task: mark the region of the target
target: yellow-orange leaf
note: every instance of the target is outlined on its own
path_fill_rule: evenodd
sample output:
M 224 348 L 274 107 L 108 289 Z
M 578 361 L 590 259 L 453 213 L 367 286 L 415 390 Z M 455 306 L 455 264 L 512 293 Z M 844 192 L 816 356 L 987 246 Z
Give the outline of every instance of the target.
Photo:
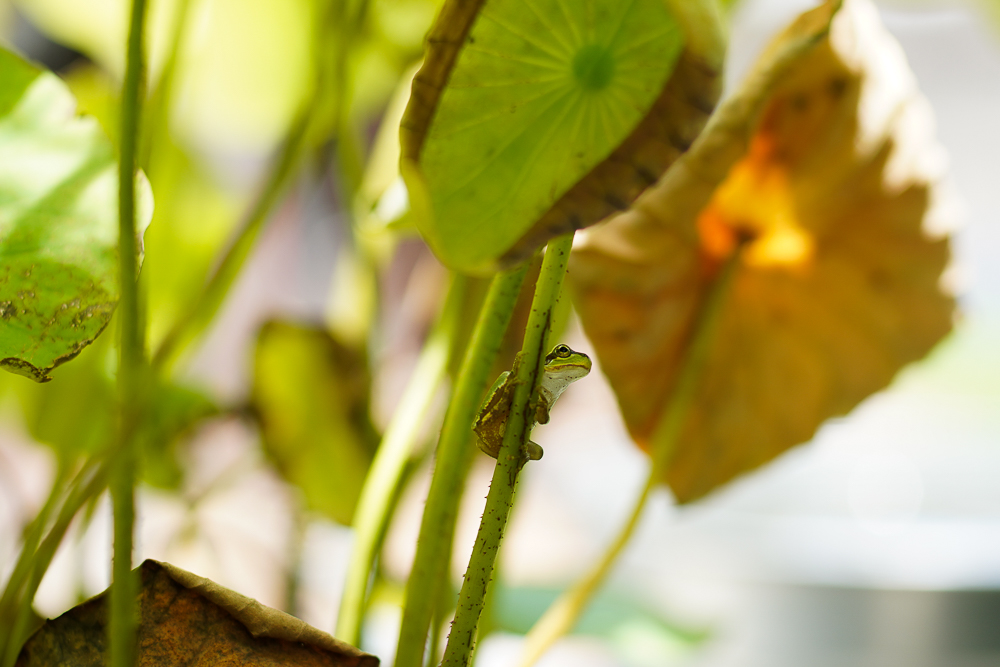
M 148 560 L 139 567 L 143 585 L 139 597 L 140 620 L 136 666 L 141 667 L 210 667 L 220 665 L 241 665 L 247 667 L 297 666 L 308 667 L 378 667 L 378 658 L 362 652 L 295 618 L 169 564 Z M 106 663 L 106 592 L 48 622 L 29 639 L 18 658 L 17 667 L 38 667 L 56 665 L 72 665 L 76 667 L 103 667 Z
M 876 12 L 866 0 L 826 4 L 804 14 L 772 43 L 740 90 L 722 105 L 698 141 L 632 209 L 587 232 L 576 248 L 571 269 L 577 307 L 633 437 L 645 449 L 670 399 L 693 323 L 708 288 L 739 239 L 750 239 L 742 254 L 695 397 L 667 467 L 666 480 L 680 502 L 694 499 L 811 437 L 826 418 L 846 413 L 869 394 L 884 388 L 903 365 L 923 356 L 950 328 L 954 302 L 941 288 L 941 276 L 949 258 L 948 240 L 932 218 L 940 180 L 940 151 L 931 137 L 929 113 L 897 44 L 879 24 Z

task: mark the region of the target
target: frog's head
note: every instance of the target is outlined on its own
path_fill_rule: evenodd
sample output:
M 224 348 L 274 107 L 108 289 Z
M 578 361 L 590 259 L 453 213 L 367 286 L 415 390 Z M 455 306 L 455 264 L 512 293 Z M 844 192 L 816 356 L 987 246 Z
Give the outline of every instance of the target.
M 545 375 L 550 378 L 559 379 L 567 383 L 572 382 L 585 376 L 591 371 L 592 363 L 590 359 L 586 354 L 575 351 L 565 344 L 560 344 L 555 346 L 545 359 Z

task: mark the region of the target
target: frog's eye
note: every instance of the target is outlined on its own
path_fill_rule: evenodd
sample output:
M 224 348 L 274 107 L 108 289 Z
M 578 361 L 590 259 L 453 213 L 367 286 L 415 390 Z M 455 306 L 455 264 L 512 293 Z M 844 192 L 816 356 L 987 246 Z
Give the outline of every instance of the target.
M 572 354 L 572 350 L 568 346 L 564 344 L 560 344 L 555 348 L 554 353 L 558 356 L 563 358 L 568 357 Z

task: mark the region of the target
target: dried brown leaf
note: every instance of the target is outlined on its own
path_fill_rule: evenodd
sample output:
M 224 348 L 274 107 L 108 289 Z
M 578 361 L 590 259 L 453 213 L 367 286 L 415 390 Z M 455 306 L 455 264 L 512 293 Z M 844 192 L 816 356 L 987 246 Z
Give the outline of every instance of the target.
M 294 617 L 166 563 L 148 560 L 139 567 L 142 583 L 139 599 L 138 667 L 209 667 L 219 665 L 240 665 L 246 667 L 293 665 L 305 667 L 377 667 L 378 659 L 342 642 Z M 45 623 L 26 643 L 16 663 L 17 667 L 49 667 L 53 665 L 72 665 L 76 667 L 103 667 L 106 663 L 106 592 Z
M 949 259 L 948 239 L 932 226 L 932 207 L 940 191 L 940 152 L 930 135 L 929 113 L 897 44 L 880 25 L 874 8 L 865 0 L 849 0 L 841 7 L 833 1 L 806 13 L 776 39 L 738 92 L 723 104 L 695 144 L 632 209 L 589 231 L 575 249 L 571 272 L 578 310 L 616 395 L 631 435 L 646 449 L 671 396 L 698 308 L 720 267 L 741 238 L 752 237 L 741 259 L 699 387 L 667 470 L 667 481 L 680 502 L 692 500 L 811 438 L 824 419 L 846 413 L 868 395 L 885 387 L 904 364 L 920 358 L 950 330 L 954 302 L 941 288 L 941 277 Z

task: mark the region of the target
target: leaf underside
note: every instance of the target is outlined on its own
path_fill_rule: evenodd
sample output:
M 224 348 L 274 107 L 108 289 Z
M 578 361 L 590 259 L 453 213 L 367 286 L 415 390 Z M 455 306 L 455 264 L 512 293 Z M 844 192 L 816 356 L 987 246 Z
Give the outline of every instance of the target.
M 517 0 L 493 0 L 478 6 L 447 4 L 430 36 L 426 63 L 415 78 L 411 100 L 402 124 L 403 163 L 412 165 L 408 185 L 423 192 L 429 210 L 417 219 L 423 234 L 442 260 L 460 270 L 484 270 L 525 257 L 553 236 L 590 224 L 625 206 L 688 146 L 715 102 L 716 74 L 684 57 L 682 31 L 661 0 L 597 0 L 570 7 L 558 0 L 525 4 Z M 684 63 L 683 85 L 669 86 L 679 62 Z

